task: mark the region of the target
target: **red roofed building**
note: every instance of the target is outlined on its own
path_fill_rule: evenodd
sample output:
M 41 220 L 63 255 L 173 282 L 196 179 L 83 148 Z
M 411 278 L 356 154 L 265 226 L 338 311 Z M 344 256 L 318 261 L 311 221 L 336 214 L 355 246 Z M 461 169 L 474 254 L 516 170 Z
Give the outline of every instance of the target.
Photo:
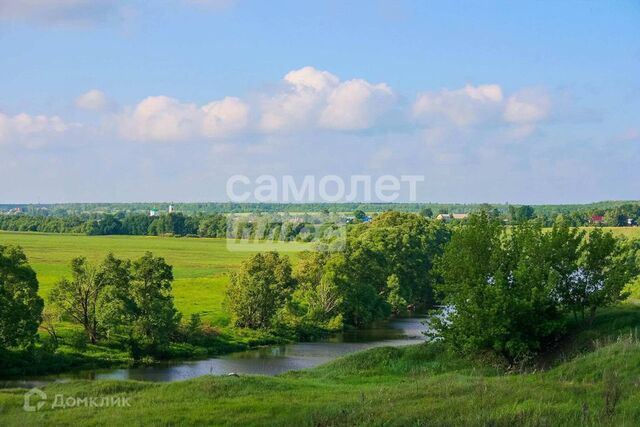
M 601 224 L 604 220 L 604 216 L 600 215 L 593 215 L 590 222 L 593 224 Z

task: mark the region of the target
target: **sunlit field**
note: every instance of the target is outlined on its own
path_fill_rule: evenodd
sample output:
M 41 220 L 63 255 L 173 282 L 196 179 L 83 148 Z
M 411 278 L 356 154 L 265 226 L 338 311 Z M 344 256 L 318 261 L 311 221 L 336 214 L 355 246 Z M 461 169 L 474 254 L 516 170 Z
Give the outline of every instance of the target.
M 83 256 L 94 262 L 99 262 L 110 252 L 121 258 L 138 258 L 148 251 L 165 258 L 168 263 L 173 266 L 175 279 L 173 289 L 176 305 L 185 316 L 195 313 L 200 313 L 204 319 L 216 324 L 225 323 L 227 316 L 222 307 L 224 292 L 229 279 L 228 274 L 239 266 L 241 261 L 256 251 L 275 250 L 290 255 L 294 261 L 298 251 L 312 246 L 302 243 L 270 243 L 266 245 L 258 243 L 241 243 L 228 246 L 226 239 L 157 237 L 147 236 L 91 236 L 67 234 L 55 234 L 0 232 L 0 245 L 14 244 L 22 247 L 38 276 L 41 295 L 46 298 L 53 285 L 61 278 L 70 275 L 69 263 L 73 257 Z

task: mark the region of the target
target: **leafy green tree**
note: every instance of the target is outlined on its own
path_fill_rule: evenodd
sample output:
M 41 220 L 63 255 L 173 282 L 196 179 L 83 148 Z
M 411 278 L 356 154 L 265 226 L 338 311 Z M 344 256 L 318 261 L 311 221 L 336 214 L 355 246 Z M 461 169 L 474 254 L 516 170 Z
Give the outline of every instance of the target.
M 71 260 L 71 280 L 63 278 L 53 288 L 49 296 L 51 303 L 57 306 L 63 315 L 82 326 L 87 337 L 91 343 L 96 343 L 100 333 L 98 319 L 96 315 L 96 305 L 104 284 L 100 271 L 97 267 L 92 265 L 83 256 Z
M 288 258 L 275 252 L 259 253 L 249 258 L 242 263 L 239 271 L 231 275 L 231 282 L 227 292 L 227 299 L 233 322 L 236 326 L 258 329 L 270 327 L 277 311 L 285 305 L 294 289 L 294 282 L 292 278 L 292 268 Z
M 535 216 L 534 208 L 530 206 L 526 205 L 522 205 L 517 208 L 510 207 L 512 222 L 519 224 L 530 220 L 534 218 Z
M 132 279 L 131 264 L 130 260 L 122 260 L 117 258 L 112 254 L 108 254 L 102 264 L 101 269 L 104 279 L 105 286 L 97 302 L 96 315 L 100 324 L 104 327 L 106 334 L 110 337 L 119 335 L 123 335 L 132 341 L 133 337 L 133 330 L 132 325 L 135 319 L 135 314 L 137 311 L 137 306 L 131 295 L 131 283 Z
M 420 210 L 420 215 L 429 218 L 433 217 L 433 213 L 432 209 L 428 207 L 425 207 Z
M 134 357 L 146 353 L 155 353 L 164 351 L 179 326 L 181 316 L 175 307 L 172 294 L 173 268 L 161 257 L 156 257 L 148 251 L 143 257 L 132 262 L 118 259 L 109 254 L 102 266 L 104 280 L 106 286 L 99 302 L 99 317 L 109 335 L 125 337 Z
M 168 345 L 171 336 L 177 328 L 181 317 L 174 304 L 172 293 L 173 272 L 171 266 L 167 264 L 163 257 L 154 257 L 152 253 L 148 252 L 142 257 L 132 262 L 132 272 L 129 295 L 134 309 L 132 315 L 133 336 L 144 345 L 153 350 L 161 350 Z
M 401 295 L 401 291 L 400 282 L 398 278 L 394 273 L 387 278 L 388 295 L 387 293 L 387 301 L 391 307 L 392 313 L 396 315 L 401 314 L 405 311 L 407 306 L 407 302 Z
M 17 247 L 0 245 L 0 348 L 19 346 L 27 347 L 33 344 L 36 338 L 38 326 L 40 322 L 44 304 L 42 299 L 38 295 L 38 283 L 35 272 L 29 265 L 23 250 Z
M 556 220 L 552 228 L 546 236 L 547 242 L 547 255 L 551 268 L 551 274 L 555 276 L 556 284 L 554 293 L 561 306 L 571 311 L 575 314 L 580 311 L 581 297 L 576 281 L 579 277 L 578 272 L 580 258 L 583 251 L 583 243 L 585 236 L 585 231 L 570 226 L 568 221 L 563 216 L 559 216 Z
M 293 277 L 296 283 L 296 289 L 293 293 L 291 303 L 287 308 L 294 314 L 301 318 L 297 322 L 308 322 L 313 323 L 317 326 L 335 329 L 342 327 L 342 317 L 340 313 L 340 308 L 342 301 L 342 295 L 336 284 L 325 275 L 325 267 L 330 255 L 326 252 L 319 251 L 308 251 L 300 254 L 297 265 L 293 272 Z
M 357 210 L 353 213 L 355 221 L 359 223 L 366 221 L 367 217 L 366 213 L 364 211 L 360 210 Z
M 453 235 L 439 264 L 443 279 L 437 286 L 449 313 L 442 317 L 434 317 L 432 324 L 437 334 L 453 347 L 465 352 L 489 350 L 497 352 L 512 360 L 518 360 L 540 349 L 543 343 L 557 333 L 562 324 L 561 314 L 557 309 L 554 291 L 558 275 L 553 275 L 546 248 L 548 244 L 539 224 L 525 223 L 507 231 L 497 219 L 489 217 L 486 213 L 471 216 L 468 225 L 459 228 Z
M 577 303 L 583 318 L 587 309 L 589 313 L 589 320 L 592 321 L 595 316 L 597 309 L 624 300 L 627 296 L 623 291 L 624 287 L 637 275 L 636 256 L 627 242 L 616 238 L 609 232 L 604 232 L 599 227 L 590 232 L 584 244 L 583 251 L 576 274 L 576 285 Z
M 450 236 L 449 230 L 439 221 L 430 221 L 416 214 L 393 212 L 386 212 L 381 215 L 367 227 L 363 227 L 352 234 L 351 242 L 356 254 L 370 256 L 382 272 L 381 276 L 370 283 L 375 284 L 376 291 L 382 295 L 387 295 L 388 289 L 386 280 L 391 275 L 397 276 L 400 284 L 400 296 L 410 304 L 414 304 L 421 308 L 427 308 L 434 304 L 433 285 L 438 278 L 432 269 L 435 258 L 443 253 L 444 247 Z M 366 248 L 367 251 L 358 252 L 359 248 Z

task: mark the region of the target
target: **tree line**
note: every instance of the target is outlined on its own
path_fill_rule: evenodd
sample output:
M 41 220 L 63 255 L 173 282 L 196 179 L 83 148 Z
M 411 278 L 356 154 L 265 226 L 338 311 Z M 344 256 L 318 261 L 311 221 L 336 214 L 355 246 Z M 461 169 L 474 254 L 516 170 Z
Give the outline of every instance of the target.
M 318 227 L 320 217 L 324 218 L 324 228 L 346 219 L 361 222 L 363 217 L 368 217 L 365 212 L 378 212 L 379 206 L 375 204 L 356 206 L 354 211 L 343 212 L 347 206 L 339 205 L 340 211 L 331 211 L 325 206 L 314 204 L 302 208 L 296 222 L 290 222 L 291 217 L 283 211 L 278 212 L 269 210 L 276 207 L 266 204 L 261 212 L 244 217 L 232 217 L 223 213 L 196 213 L 186 214 L 177 212 L 151 216 L 147 213 L 134 213 L 123 211 L 112 213 L 49 214 L 31 213 L 0 215 L 0 230 L 58 233 L 75 233 L 91 235 L 147 235 L 160 236 L 165 235 L 203 237 L 235 237 L 262 239 L 271 238 L 278 240 L 313 240 L 309 234 L 317 235 L 322 233 L 308 232 L 309 228 Z M 438 208 L 427 205 L 411 204 L 394 206 L 395 211 L 409 210 L 428 218 L 433 218 L 439 214 L 487 212 L 507 224 L 513 225 L 537 219 L 546 227 L 551 227 L 560 215 L 572 227 L 593 225 L 593 216 L 603 217 L 597 224 L 614 227 L 640 224 L 640 204 L 628 203 L 619 204 L 611 202 L 610 204 L 552 206 L 506 205 L 443 205 Z M 319 211 L 309 211 L 316 207 Z
M 291 338 L 308 339 L 348 327 L 363 327 L 378 320 L 444 306 L 430 321 L 433 338 L 443 340 L 452 348 L 465 353 L 496 352 L 511 361 L 523 360 L 542 350 L 564 332 L 568 320 L 591 322 L 598 310 L 626 298 L 624 287 L 637 276 L 640 242 L 617 237 L 597 227 L 589 232 L 572 227 L 562 217 L 547 231 L 540 221 L 526 221 L 510 227 L 487 211 L 470 216 L 469 221 L 452 226 L 411 213 L 386 212 L 367 222 L 356 223 L 349 227 L 343 249 L 333 252 L 324 247 L 302 253 L 294 267 L 288 257 L 275 252 L 259 253 L 247 258 L 231 276 L 226 302 L 234 327 L 263 330 Z M 51 347 L 58 345 L 57 323 L 62 319 L 80 325 L 85 341 L 94 343 L 106 340 L 126 348 L 135 358 L 164 354 L 171 343 L 202 339 L 209 331 L 196 315 L 185 321 L 174 305 L 172 294 L 173 269 L 161 258 L 149 253 L 134 261 L 109 255 L 96 265 L 81 257 L 71 261 L 71 276 L 56 283 L 46 305 L 38 293 L 38 281 L 21 248 L 0 246 L 0 349 L 34 347 L 39 325 L 48 333 Z
M 527 221 L 511 226 L 487 212 L 472 215 L 468 222 L 448 228 L 438 221 L 430 221 L 419 215 L 388 212 L 373 220 L 350 228 L 344 250 L 336 253 L 320 252 L 303 253 L 295 267 L 284 257 L 276 253 L 260 253 L 246 260 L 232 278 L 227 297 L 235 326 L 259 329 L 292 329 L 303 335 L 312 333 L 313 328 L 338 329 L 345 327 L 359 327 L 390 316 L 442 306 L 430 321 L 432 339 L 442 339 L 452 348 L 465 353 L 496 352 L 510 361 L 521 360 L 541 351 L 564 331 L 568 320 L 591 322 L 599 309 L 627 298 L 624 288 L 638 273 L 639 242 L 616 237 L 598 227 L 588 232 L 571 226 L 561 216 L 550 230 L 544 230 L 542 221 Z

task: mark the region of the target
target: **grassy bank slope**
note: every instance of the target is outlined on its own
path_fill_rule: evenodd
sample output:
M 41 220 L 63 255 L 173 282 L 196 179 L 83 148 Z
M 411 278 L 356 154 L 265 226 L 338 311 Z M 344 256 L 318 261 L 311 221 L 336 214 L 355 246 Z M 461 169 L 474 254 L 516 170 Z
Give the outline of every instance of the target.
M 131 407 L 44 409 L 36 414 L 22 411 L 23 390 L 0 391 L 0 425 L 33 425 L 44 424 L 120 425 L 127 423 L 146 425 L 201 425 L 206 424 L 261 425 L 601 425 L 640 425 L 640 342 L 634 328 L 640 323 L 640 309 L 630 306 L 604 312 L 590 329 L 575 330 L 559 361 L 549 370 L 523 373 L 508 373 L 486 361 L 462 359 L 447 353 L 439 344 L 426 344 L 402 348 L 380 348 L 349 356 L 312 370 L 291 373 L 277 377 L 203 377 L 189 381 L 160 384 L 106 381 L 53 384 L 44 388 L 51 398 L 57 394 L 76 397 L 128 396 Z

